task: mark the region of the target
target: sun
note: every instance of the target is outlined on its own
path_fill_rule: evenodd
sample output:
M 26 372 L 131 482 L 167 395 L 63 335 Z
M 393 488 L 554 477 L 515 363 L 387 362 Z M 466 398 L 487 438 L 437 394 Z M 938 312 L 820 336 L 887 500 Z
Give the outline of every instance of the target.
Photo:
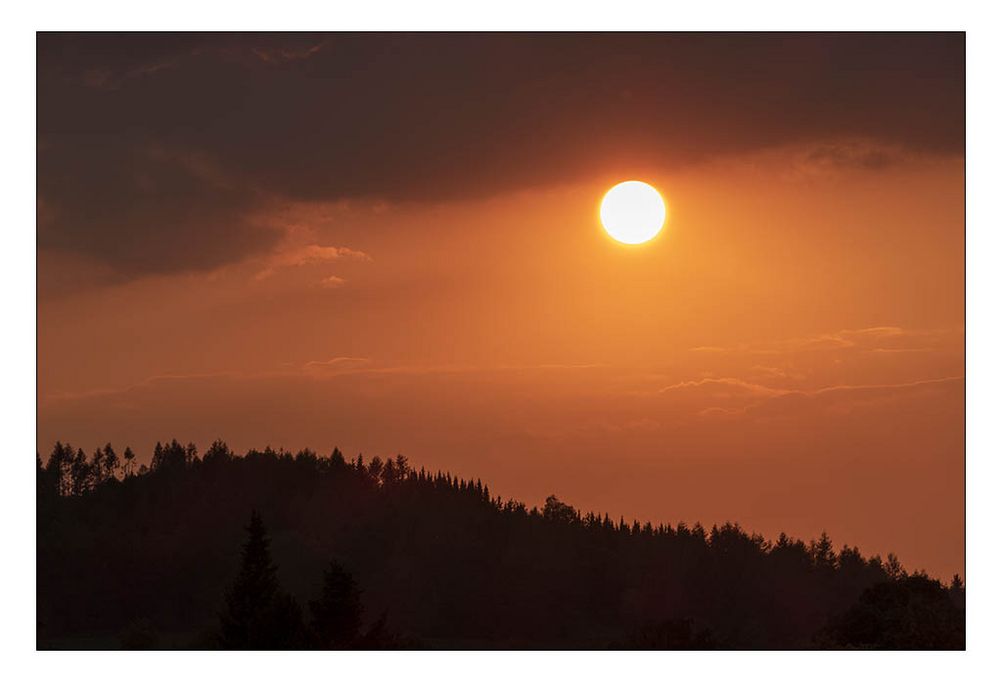
M 611 188 L 604 196 L 601 203 L 600 214 L 601 221 L 607 233 L 618 242 L 632 245 L 644 243 L 652 239 L 661 231 L 666 219 L 666 205 L 660 194 L 653 186 L 639 180 L 628 180 L 620 183 Z

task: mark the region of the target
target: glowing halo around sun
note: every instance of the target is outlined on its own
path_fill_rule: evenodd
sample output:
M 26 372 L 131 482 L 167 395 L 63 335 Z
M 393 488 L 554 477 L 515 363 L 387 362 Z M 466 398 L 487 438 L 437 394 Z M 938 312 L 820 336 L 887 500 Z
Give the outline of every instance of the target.
M 633 245 L 644 243 L 655 237 L 661 230 L 665 222 L 667 211 L 665 202 L 656 189 L 647 183 L 636 180 L 630 180 L 615 185 L 603 197 L 600 208 L 601 222 L 606 232 L 613 238 L 622 243 Z

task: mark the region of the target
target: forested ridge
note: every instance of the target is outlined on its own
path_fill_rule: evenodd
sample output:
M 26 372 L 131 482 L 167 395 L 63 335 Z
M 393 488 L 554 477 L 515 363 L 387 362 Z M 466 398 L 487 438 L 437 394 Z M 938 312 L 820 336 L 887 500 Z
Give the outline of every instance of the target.
M 836 547 L 824 533 L 809 543 L 782 535 L 771 542 L 732 523 L 705 529 L 700 524 L 655 525 L 579 511 L 551 495 L 540 509 L 494 496 L 483 482 L 412 468 L 404 457 L 347 460 L 336 448 L 329 456 L 269 449 L 238 455 L 218 441 L 200 456 L 194 445 L 157 444 L 149 466 L 135 467 L 135 453 L 106 446 L 91 454 L 57 443 L 45 461 L 37 456 L 37 643 L 44 648 L 964 648 L 965 590 L 957 575 L 947 587 L 921 572 L 908 573 L 895 557 L 864 557 L 855 547 Z

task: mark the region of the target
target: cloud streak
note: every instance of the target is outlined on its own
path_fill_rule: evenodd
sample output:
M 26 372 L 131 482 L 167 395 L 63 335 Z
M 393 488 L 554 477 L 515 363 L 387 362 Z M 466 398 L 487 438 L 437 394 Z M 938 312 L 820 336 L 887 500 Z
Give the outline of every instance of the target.
M 914 353 L 939 350 L 945 338 L 958 332 L 954 330 L 910 330 L 895 326 L 877 326 L 857 329 L 844 329 L 834 333 L 824 333 L 811 336 L 791 338 L 770 343 L 753 345 L 749 344 L 726 347 L 705 345 L 691 348 L 691 352 L 710 354 L 729 354 L 774 355 L 795 353 L 837 351 L 845 350 L 876 353 Z
M 698 415 L 703 417 L 722 416 L 731 417 L 760 411 L 772 401 L 786 403 L 790 401 L 824 399 L 834 399 L 845 400 L 849 403 L 854 400 L 863 400 L 868 397 L 878 395 L 891 395 L 896 393 L 925 388 L 944 388 L 965 382 L 964 376 L 950 376 L 896 383 L 843 385 L 836 385 L 804 390 L 770 387 L 732 378 L 706 378 L 701 380 L 678 383 L 658 390 L 662 394 L 684 389 L 711 386 L 720 386 L 734 389 L 743 393 L 727 394 L 726 398 L 737 399 L 735 406 L 708 406 L 699 410 Z M 716 395 L 706 399 L 720 398 Z M 782 410 L 789 410 L 786 404 Z
M 268 260 L 266 266 L 255 275 L 255 280 L 263 280 L 272 276 L 281 269 L 305 266 L 315 264 L 322 264 L 345 259 L 351 259 L 361 261 L 372 261 L 371 257 L 364 252 L 346 247 L 326 246 L 312 244 L 302 247 L 290 249 L 276 254 Z M 330 281 L 337 285 L 342 284 L 343 280 L 335 276 L 331 276 L 323 282 Z

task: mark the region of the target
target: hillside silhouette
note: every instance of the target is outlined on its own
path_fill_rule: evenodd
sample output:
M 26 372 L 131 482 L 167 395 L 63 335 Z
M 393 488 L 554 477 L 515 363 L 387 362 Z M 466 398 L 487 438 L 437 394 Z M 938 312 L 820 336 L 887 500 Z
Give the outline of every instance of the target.
M 895 556 L 866 558 L 853 547 L 836 548 L 825 534 L 808 543 L 781 535 L 771 542 L 732 523 L 714 527 L 642 524 L 579 511 L 551 495 L 541 509 L 493 496 L 485 483 L 411 467 L 404 457 L 347 460 L 336 448 L 330 456 L 268 449 L 238 455 L 218 441 L 200 456 L 195 446 L 172 442 L 156 446 L 149 466 L 136 467 L 132 450 L 118 454 L 109 444 L 91 454 L 57 443 L 45 462 L 37 456 L 37 643 L 39 648 L 540 648 L 717 649 L 809 648 L 964 649 L 965 590 L 957 575 L 947 587 L 923 573 L 907 573 Z

